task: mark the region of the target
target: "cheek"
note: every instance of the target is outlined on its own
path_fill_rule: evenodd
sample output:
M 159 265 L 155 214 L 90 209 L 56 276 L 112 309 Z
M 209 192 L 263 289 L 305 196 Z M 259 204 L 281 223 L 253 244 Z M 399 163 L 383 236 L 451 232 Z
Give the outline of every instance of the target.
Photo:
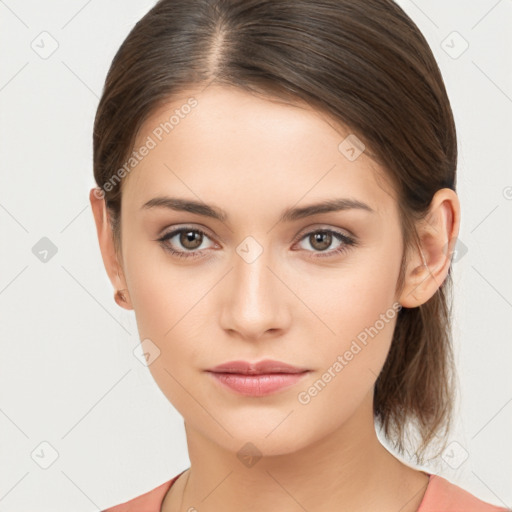
M 397 254 L 386 254 L 368 250 L 362 257 L 352 259 L 350 263 L 333 272 L 321 275 L 317 273 L 301 285 L 301 297 L 324 322 L 325 339 L 338 347 L 346 343 L 377 322 L 378 331 L 382 331 L 383 337 L 390 337 L 392 333 L 389 320 L 396 318 L 395 288 L 399 272 L 399 258 Z M 384 315 L 385 325 L 380 321 Z M 323 325 L 319 322 L 317 332 Z
M 137 248 L 131 247 L 128 242 L 125 261 L 126 277 L 139 330 L 141 336 L 160 339 L 164 340 L 171 337 L 173 326 L 178 326 L 181 318 L 186 322 L 187 318 L 183 318 L 204 293 L 205 284 L 194 278 L 191 271 L 172 264 L 163 249 L 159 247 L 157 242 L 150 241 L 145 244 L 138 244 Z
M 208 303 L 205 295 L 213 286 L 216 278 L 205 275 L 203 280 L 191 267 L 187 268 L 173 265 L 166 257 L 158 253 L 159 249 L 149 255 L 142 252 L 130 253 L 130 257 L 126 259 L 126 275 L 140 339 L 149 338 L 160 350 L 159 357 L 149 367 L 159 385 L 164 382 L 166 387 L 174 388 L 174 382 L 167 372 L 173 373 L 181 382 L 192 367 L 196 367 L 200 350 L 199 344 L 194 341 L 204 339 L 205 319 L 210 317 L 204 314 L 204 307 Z
M 201 328 L 201 299 L 207 291 L 207 285 L 199 282 L 190 275 L 177 269 L 172 269 L 170 265 L 143 265 L 132 265 L 130 277 L 130 287 L 140 340 L 148 338 L 158 347 L 159 355 L 148 367 L 157 386 L 178 411 L 185 416 L 190 413 L 190 409 L 194 404 L 188 393 L 194 393 L 195 380 L 191 377 L 198 366 L 199 346 L 194 340 L 204 338 L 199 335 Z
M 325 382 L 327 387 L 346 396 L 346 391 L 350 389 L 350 396 L 356 403 L 369 389 L 376 379 L 386 359 L 392 340 L 393 333 L 400 307 L 394 293 L 399 271 L 400 259 L 398 251 L 399 247 L 383 247 L 378 251 L 369 251 L 348 269 L 346 268 L 336 276 L 318 280 L 302 288 L 305 300 L 309 302 L 312 310 L 317 311 L 322 322 L 318 321 L 315 330 L 318 340 L 314 348 L 321 366 L 319 390 Z
M 346 396 L 348 389 L 352 398 L 357 402 L 373 384 L 381 370 L 389 351 L 398 313 L 398 304 L 393 302 L 393 298 L 387 289 L 380 290 L 373 288 L 371 293 L 343 296 L 333 303 L 330 314 L 322 318 L 336 334 L 328 333 L 318 337 L 318 341 L 315 345 L 318 373 L 315 377 L 321 379 L 318 390 L 322 390 L 323 383 L 332 390 Z
M 295 399 L 298 406 L 299 417 L 312 429 L 318 418 L 322 418 L 322 431 L 325 433 L 337 428 L 349 420 L 372 393 L 372 389 L 388 355 L 397 318 L 398 308 L 387 286 L 377 287 L 374 282 L 368 289 L 359 289 L 358 293 L 346 294 L 337 293 L 336 311 L 332 310 L 325 320 L 335 331 L 337 335 L 328 334 L 315 343 L 315 358 L 317 370 L 297 391 Z

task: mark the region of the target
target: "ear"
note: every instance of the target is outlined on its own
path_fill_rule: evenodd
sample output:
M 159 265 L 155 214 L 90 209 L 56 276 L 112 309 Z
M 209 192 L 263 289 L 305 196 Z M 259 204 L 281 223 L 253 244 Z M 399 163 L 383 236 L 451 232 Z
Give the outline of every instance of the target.
M 133 309 L 129 296 L 123 269 L 115 250 L 112 228 L 109 221 L 109 216 L 106 208 L 103 191 L 96 187 L 90 190 L 89 198 L 95 221 L 98 239 L 104 265 L 110 280 L 115 290 L 114 296 L 118 305 L 128 310 Z M 125 300 L 120 300 L 116 293 L 121 290 Z
M 436 192 L 431 202 L 426 218 L 417 225 L 418 234 L 420 241 L 420 246 L 410 250 L 408 254 L 404 286 L 398 302 L 404 307 L 411 308 L 419 306 L 431 298 L 446 279 L 451 263 L 452 255 L 459 231 L 460 223 L 460 205 L 457 194 L 449 188 L 443 188 Z

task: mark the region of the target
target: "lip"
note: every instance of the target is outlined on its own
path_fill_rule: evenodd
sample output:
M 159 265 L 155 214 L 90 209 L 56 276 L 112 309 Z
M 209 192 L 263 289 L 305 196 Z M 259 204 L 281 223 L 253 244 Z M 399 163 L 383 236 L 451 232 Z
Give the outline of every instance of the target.
M 296 367 L 280 361 L 268 360 L 264 360 L 256 363 L 251 363 L 244 361 L 231 361 L 214 367 L 206 371 L 219 383 L 224 386 L 239 394 L 247 396 L 265 396 L 282 390 L 294 385 L 301 380 L 310 370 L 306 368 Z
M 266 359 L 255 363 L 251 363 L 241 360 L 231 361 L 221 364 L 209 369 L 208 371 L 216 373 L 233 373 L 245 375 L 256 375 L 278 373 L 294 374 L 308 371 L 308 369 L 294 366 L 280 361 Z

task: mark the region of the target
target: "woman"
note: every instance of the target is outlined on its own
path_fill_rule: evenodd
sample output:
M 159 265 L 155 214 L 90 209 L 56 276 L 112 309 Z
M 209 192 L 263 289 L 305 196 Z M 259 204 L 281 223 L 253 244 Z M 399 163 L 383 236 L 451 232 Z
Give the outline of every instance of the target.
M 237 510 L 406 512 L 506 510 L 484 502 L 442 477 L 407 466 L 379 442 L 374 426 L 379 426 L 399 454 L 405 451 L 410 427 L 419 440 L 414 450 L 419 464 L 436 439 L 447 439 L 454 388 L 450 325 L 450 263 L 460 224 L 460 207 L 456 192 L 456 130 L 442 77 L 426 41 L 412 21 L 390 0 L 351 1 L 345 0 L 160 0 L 133 28 L 113 60 L 97 112 L 94 130 L 94 172 L 97 186 L 90 194 L 104 264 L 115 289 L 119 306 L 135 311 L 143 355 L 159 388 L 184 418 L 191 467 L 145 494 L 108 510 L 157 512 Z

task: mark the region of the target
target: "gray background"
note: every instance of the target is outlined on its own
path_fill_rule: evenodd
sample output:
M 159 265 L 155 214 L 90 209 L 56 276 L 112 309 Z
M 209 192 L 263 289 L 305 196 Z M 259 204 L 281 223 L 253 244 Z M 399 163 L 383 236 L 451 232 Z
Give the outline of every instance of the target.
M 149 372 L 132 353 L 139 341 L 133 313 L 117 307 L 101 259 L 87 193 L 92 186 L 92 123 L 110 61 L 135 22 L 154 5 L 152 0 L 46 0 L 0 1 L 0 123 L 1 159 L 0 216 L 2 240 L 0 247 L 0 511 L 92 511 L 116 504 L 153 488 L 189 466 L 182 419 L 160 392 Z M 458 251 L 454 263 L 455 299 L 455 348 L 460 379 L 460 397 L 456 411 L 456 427 L 444 456 L 424 469 L 440 474 L 486 501 L 512 508 L 512 339 L 512 222 L 512 174 L 510 160 L 512 103 L 511 42 L 512 0 L 479 1 L 403 0 L 399 3 L 424 33 L 442 70 L 457 124 L 459 144 L 458 191 L 463 209 Z

